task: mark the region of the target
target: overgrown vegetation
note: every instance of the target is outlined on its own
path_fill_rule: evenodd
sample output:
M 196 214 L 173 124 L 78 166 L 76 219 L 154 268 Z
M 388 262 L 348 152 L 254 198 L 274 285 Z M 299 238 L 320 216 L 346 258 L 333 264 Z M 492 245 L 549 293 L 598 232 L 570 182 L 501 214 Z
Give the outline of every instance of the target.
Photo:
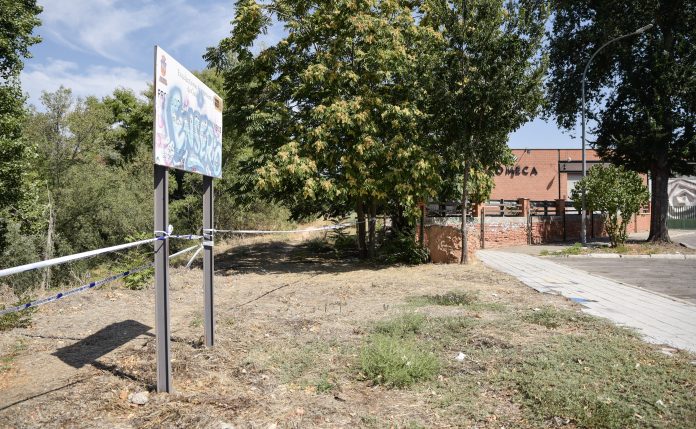
M 655 427 L 687 427 L 696 417 L 696 410 L 693 405 L 694 383 L 694 367 L 683 359 L 670 358 L 652 351 L 632 335 L 617 330 L 611 331 L 601 329 L 593 332 L 588 330 L 579 335 L 556 336 L 542 345 L 536 346 L 518 361 L 519 367 L 504 371 L 519 389 L 519 394 L 529 413 L 538 424 L 556 417 L 581 427 L 594 428 Z

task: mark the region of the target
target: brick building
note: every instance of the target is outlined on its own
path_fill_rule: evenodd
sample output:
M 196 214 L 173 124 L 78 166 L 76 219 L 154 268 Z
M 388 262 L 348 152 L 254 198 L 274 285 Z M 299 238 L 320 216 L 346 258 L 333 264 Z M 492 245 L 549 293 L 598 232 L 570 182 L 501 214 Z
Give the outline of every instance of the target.
M 527 198 L 531 200 L 546 200 L 569 199 L 569 195 L 574 183 L 582 177 L 582 150 L 578 149 L 513 149 L 512 151 L 517 161 L 513 167 L 499 167 L 494 177 L 495 185 L 491 195 L 491 200 L 516 200 L 520 198 Z M 601 162 L 598 156 L 594 150 L 586 150 L 587 170 L 593 165 Z

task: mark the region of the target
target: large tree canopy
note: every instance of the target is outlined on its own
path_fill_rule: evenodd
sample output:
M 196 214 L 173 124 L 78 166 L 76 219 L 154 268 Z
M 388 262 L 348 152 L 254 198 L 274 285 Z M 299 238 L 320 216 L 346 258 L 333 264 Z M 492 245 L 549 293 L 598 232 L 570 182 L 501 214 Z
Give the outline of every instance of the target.
M 557 0 L 553 2 L 555 17 L 550 37 L 551 73 L 548 87 L 550 112 L 556 115 L 558 124 L 567 128 L 573 127 L 581 110 L 581 75 L 590 57 L 603 44 L 619 36 L 631 33 L 651 22 L 655 27 L 640 35 L 633 35 L 606 47 L 595 58 L 589 68 L 586 87 L 590 116 L 598 122 L 593 132 L 598 137 L 593 144 L 603 158 L 641 172 L 649 172 L 652 180 L 652 209 L 650 241 L 670 241 L 666 225 L 668 204 L 667 185 L 671 174 L 695 172 L 692 163 L 696 158 L 696 45 L 696 3 L 690 0 L 635 0 L 631 1 L 577 0 Z
M 427 84 L 433 121 L 431 128 L 435 136 L 435 149 L 447 161 L 441 165 L 443 182 L 449 184 L 462 179 L 462 205 L 467 206 L 466 183 L 470 169 L 490 174 L 493 168 L 508 161 L 511 155 L 507 145 L 508 135 L 537 114 L 543 99 L 542 82 L 545 71 L 546 60 L 541 51 L 544 28 L 549 13 L 546 2 L 534 0 L 475 0 L 467 1 L 425 0 L 423 4 L 424 16 L 422 23 L 437 32 L 436 58 Z M 465 227 L 466 210 L 462 212 L 462 262 L 466 262 L 467 255 Z
M 253 1 L 238 1 L 232 36 L 222 41 L 218 49 L 210 51 L 208 57 L 212 64 L 219 65 L 231 49 L 240 61 L 226 75 L 229 128 L 253 142 L 258 186 L 268 190 L 291 206 L 296 214 L 336 214 L 355 208 L 361 221 L 369 214 L 374 217 L 377 205 L 397 203 L 403 210 L 414 208 L 420 199 L 435 192 L 439 157 L 422 144 L 428 137 L 423 132 L 426 112 L 422 109 L 425 94 L 417 84 L 429 64 L 423 53 L 436 35 L 431 29 L 417 24 L 412 7 L 408 2 L 392 0 L 366 1 L 351 0 L 302 2 L 277 0 L 264 7 Z M 278 43 L 253 56 L 250 50 L 252 43 L 274 17 L 284 25 L 288 35 Z

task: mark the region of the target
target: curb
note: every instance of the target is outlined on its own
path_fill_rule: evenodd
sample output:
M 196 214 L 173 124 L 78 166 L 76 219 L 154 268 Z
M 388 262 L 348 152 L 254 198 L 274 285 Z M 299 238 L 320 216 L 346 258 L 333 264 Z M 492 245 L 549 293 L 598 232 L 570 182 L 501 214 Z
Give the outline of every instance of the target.
M 596 253 L 598 254 L 576 255 L 564 255 L 559 257 L 576 258 L 588 258 L 611 259 L 661 259 L 684 260 L 696 260 L 696 254 L 660 254 L 638 255 L 625 255 L 613 253 Z

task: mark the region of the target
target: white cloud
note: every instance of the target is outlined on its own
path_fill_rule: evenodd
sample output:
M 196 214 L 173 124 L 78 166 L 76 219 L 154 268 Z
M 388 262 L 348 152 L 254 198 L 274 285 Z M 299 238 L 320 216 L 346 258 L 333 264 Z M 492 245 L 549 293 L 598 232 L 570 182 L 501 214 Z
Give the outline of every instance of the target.
M 150 27 L 156 22 L 157 10 L 154 5 L 144 2 L 138 2 L 111 0 L 62 0 L 46 2 L 41 18 L 46 31 L 59 42 L 73 49 L 77 48 L 85 52 L 92 52 L 114 61 L 123 61 L 131 49 L 132 39 L 135 34 L 141 30 Z
M 140 1 L 124 0 L 70 0 L 52 1 L 44 0 L 44 11 L 41 16 L 45 33 L 57 42 L 71 49 L 94 54 L 116 62 L 129 63 L 144 50 L 156 43 L 170 49 L 191 49 L 198 53 L 202 54 L 207 47 L 215 44 L 229 33 L 234 9 L 231 0 L 216 0 L 194 2 L 185 0 L 144 0 Z
M 40 108 L 40 98 L 42 91 L 54 91 L 62 85 L 73 90 L 75 96 L 85 97 L 91 95 L 102 97 L 113 93 L 114 88 L 123 87 L 132 89 L 138 94 L 147 87 L 147 83 L 152 80 L 152 76 L 130 67 L 121 67 L 91 66 L 84 68 L 73 62 L 53 59 L 49 59 L 46 63 L 28 65 L 22 73 L 21 78 L 23 90 L 29 93 L 29 103 Z

